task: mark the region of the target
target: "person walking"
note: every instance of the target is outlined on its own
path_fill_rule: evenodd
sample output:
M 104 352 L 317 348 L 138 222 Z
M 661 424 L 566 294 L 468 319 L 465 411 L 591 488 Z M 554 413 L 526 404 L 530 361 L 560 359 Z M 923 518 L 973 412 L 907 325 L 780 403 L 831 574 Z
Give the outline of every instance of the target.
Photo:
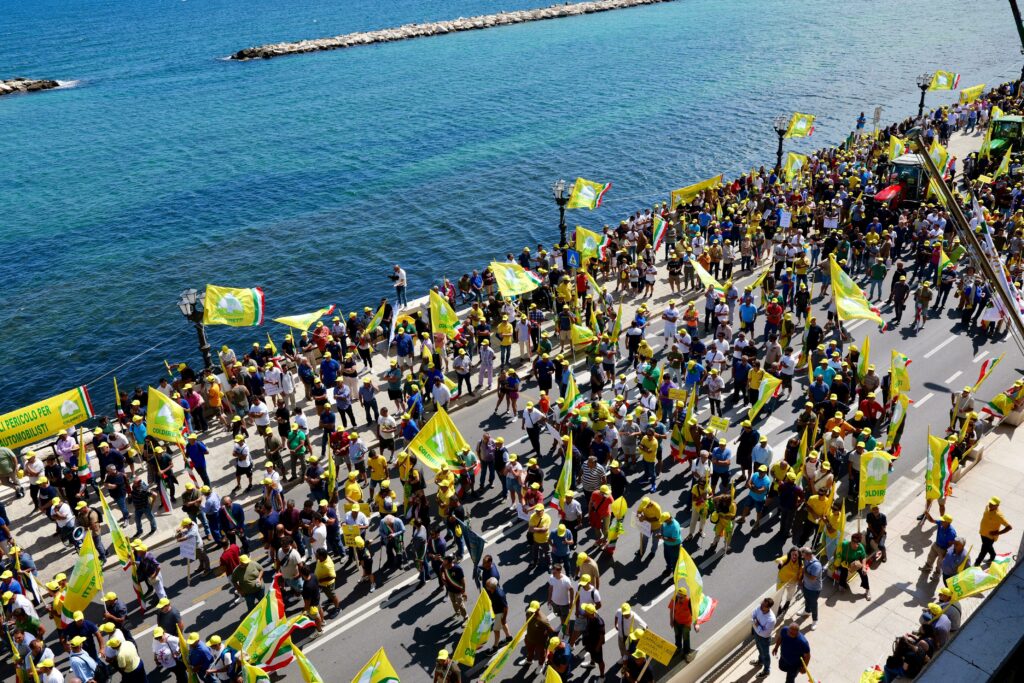
M 796 683 L 798 675 L 804 672 L 810 660 L 810 648 L 807 639 L 800 631 L 799 625 L 794 621 L 789 623 L 786 629 L 781 630 L 776 637 L 773 652 L 779 655 L 779 667 L 786 675 L 786 683 Z
M 758 654 L 758 658 L 750 662 L 754 665 L 763 667 L 757 677 L 766 678 L 770 673 L 771 649 L 771 639 L 777 620 L 773 610 L 774 602 L 773 598 L 765 598 L 758 607 L 754 609 L 751 618 L 751 628 Z
M 996 558 L 994 543 L 1002 535 L 1012 530 L 1012 526 L 1006 520 L 999 508 L 1001 502 L 1000 498 L 993 496 L 989 501 L 981 520 L 979 532 L 981 536 L 981 548 L 974 564 L 979 567 L 986 559 L 991 561 Z
M 801 588 L 805 601 L 805 615 L 812 618 L 811 630 L 816 629 L 818 620 L 818 600 L 823 587 L 823 568 L 815 553 L 809 547 L 805 546 L 800 550 L 803 560 Z

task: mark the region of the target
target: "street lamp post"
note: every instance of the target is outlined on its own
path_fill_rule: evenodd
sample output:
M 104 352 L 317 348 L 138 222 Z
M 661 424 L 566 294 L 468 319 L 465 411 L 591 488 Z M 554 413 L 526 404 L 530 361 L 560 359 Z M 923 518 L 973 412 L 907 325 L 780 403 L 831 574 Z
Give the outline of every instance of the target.
M 560 234 L 559 249 L 563 256 L 563 268 L 565 264 L 567 244 L 567 228 L 565 220 L 565 213 L 567 204 L 569 200 L 569 194 L 566 193 L 567 187 L 565 179 L 558 179 L 552 187 L 552 192 L 559 210 L 559 230 Z
M 783 141 L 788 130 L 790 118 L 792 117 L 788 115 L 779 115 L 774 118 L 773 123 L 773 127 L 778 137 L 777 158 L 776 171 L 780 171 L 782 167 Z
M 203 321 L 204 316 L 198 290 L 190 288 L 182 292 L 177 303 L 179 309 L 184 317 L 192 323 L 196 329 L 199 347 L 204 363 L 204 374 L 210 371 L 213 366 L 212 359 Z
M 923 115 L 925 100 L 925 95 L 930 86 L 933 76 L 931 73 L 923 73 L 917 77 L 917 85 L 921 92 L 918 116 L 919 120 Z

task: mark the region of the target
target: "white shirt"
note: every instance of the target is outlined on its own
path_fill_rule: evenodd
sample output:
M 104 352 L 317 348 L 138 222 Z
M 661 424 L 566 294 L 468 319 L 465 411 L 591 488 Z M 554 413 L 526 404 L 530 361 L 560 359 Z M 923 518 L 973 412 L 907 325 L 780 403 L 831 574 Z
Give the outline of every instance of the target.
M 158 640 L 153 641 L 152 646 L 154 656 L 161 669 L 166 671 L 174 668 L 176 663 L 176 654 L 180 652 L 179 641 L 178 637 L 167 635 L 165 643 Z
M 264 389 L 267 395 L 273 397 L 282 392 L 282 372 L 275 367 L 265 371 L 264 376 Z
M 315 556 L 316 551 L 321 548 L 327 549 L 326 537 L 327 533 L 326 527 L 323 523 L 311 530 L 311 542 L 312 554 Z
M 269 415 L 268 410 L 265 404 L 261 402 L 255 403 L 249 408 L 249 413 L 257 426 L 262 427 L 269 425 Z
M 623 617 L 621 608 L 615 612 L 614 621 L 614 625 L 616 630 L 621 638 L 625 638 L 631 632 L 636 629 L 646 629 L 647 625 L 645 621 L 634 612 L 632 610 L 628 617 Z
M 394 282 L 396 287 L 402 286 L 406 286 L 407 280 L 406 272 L 403 268 L 399 268 L 394 272 L 398 279 Z
M 75 520 L 69 504 L 65 501 L 62 501 L 56 511 L 54 518 L 59 528 L 66 528 L 75 525 Z M 64 519 L 57 519 L 57 515 L 58 515 Z
M 754 631 L 759 637 L 770 638 L 777 621 L 775 614 L 770 610 L 766 613 L 761 610 L 760 605 L 752 612 L 752 623 Z
M 551 589 L 551 600 L 555 605 L 562 606 L 567 606 L 569 603 L 569 595 L 572 588 L 572 583 L 570 579 L 563 574 L 561 578 L 557 578 L 552 575 L 548 580 L 548 585 Z

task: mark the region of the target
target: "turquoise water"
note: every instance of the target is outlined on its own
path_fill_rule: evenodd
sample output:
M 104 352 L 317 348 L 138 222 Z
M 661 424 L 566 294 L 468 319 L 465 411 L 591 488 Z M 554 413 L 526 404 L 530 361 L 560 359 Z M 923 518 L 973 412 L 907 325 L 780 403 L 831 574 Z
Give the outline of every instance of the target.
M 341 51 L 240 64 L 219 58 L 250 45 L 548 4 L 529 0 L 437 2 L 174 0 L 0 0 L 0 74 L 77 80 L 74 88 L 0 100 L 0 126 L 7 144 L 0 161 L 0 276 L 5 288 L 0 323 L 6 337 L 0 362 L 0 412 L 95 378 L 157 344 L 117 373 L 122 386 L 157 381 L 164 358 L 198 360 L 193 332 L 174 306 L 181 289 L 214 284 L 265 287 L 269 319 L 336 303 L 350 311 L 390 291 L 390 263 L 404 264 L 415 296 L 443 274 L 454 276 L 527 243 L 551 243 L 557 235 L 557 212 L 548 189 L 555 178 L 580 176 L 615 183 L 602 210 L 570 213 L 570 222 L 596 227 L 667 196 L 669 190 L 720 172 L 733 173 L 774 160 L 773 115 L 795 109 L 817 114 L 817 133 L 790 146 L 803 151 L 844 139 L 859 112 L 884 103 L 884 121 L 917 112 L 916 74 L 936 67 L 960 71 L 963 86 L 1014 79 L 1020 67 L 1019 43 L 1008 7 L 992 0 L 835 3 L 824 0 L 739 2 L 699 0 Z M 211 343 L 242 347 L 265 337 L 264 330 L 210 328 Z M 105 409 L 111 395 L 109 374 L 90 387 Z M 953 100 L 951 93 L 929 93 L 929 104 Z M 280 325 L 265 327 L 280 339 Z

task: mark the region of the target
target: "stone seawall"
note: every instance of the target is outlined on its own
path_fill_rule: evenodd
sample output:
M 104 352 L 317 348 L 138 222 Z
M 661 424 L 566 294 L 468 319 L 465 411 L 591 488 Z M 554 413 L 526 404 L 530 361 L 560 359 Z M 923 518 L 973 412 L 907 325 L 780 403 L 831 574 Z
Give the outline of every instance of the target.
M 421 24 L 408 24 L 393 28 L 354 33 L 318 39 L 270 44 L 243 49 L 231 55 L 230 59 L 237 60 L 264 59 L 281 56 L 398 41 L 465 31 L 479 30 L 514 24 L 582 15 L 586 14 L 668 2 L 673 0 L 594 0 L 586 2 L 569 3 L 542 8 L 509 12 Z
M 59 81 L 46 79 L 40 80 L 21 78 L 15 78 L 8 80 L 0 80 L 0 96 L 22 93 L 34 92 L 44 90 L 52 89 L 60 87 Z

